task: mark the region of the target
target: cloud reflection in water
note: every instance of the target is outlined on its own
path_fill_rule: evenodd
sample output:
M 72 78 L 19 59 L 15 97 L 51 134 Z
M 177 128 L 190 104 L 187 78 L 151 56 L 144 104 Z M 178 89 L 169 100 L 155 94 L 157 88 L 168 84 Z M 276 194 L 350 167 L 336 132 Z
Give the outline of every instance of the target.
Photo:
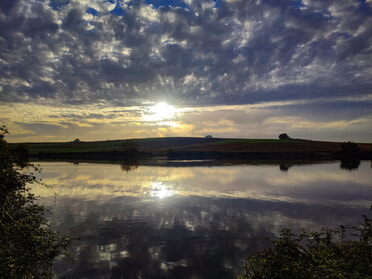
M 35 193 L 45 197 L 54 195 L 63 196 L 83 197 L 84 199 L 99 200 L 122 196 L 145 197 L 188 196 L 243 198 L 296 202 L 319 203 L 353 203 L 359 206 L 367 206 L 372 198 L 369 190 L 370 184 L 370 167 L 367 161 L 364 161 L 356 172 L 347 172 L 339 168 L 339 163 L 326 163 L 313 165 L 293 166 L 286 172 L 281 171 L 279 165 L 242 165 L 207 167 L 178 167 L 140 166 L 128 172 L 122 172 L 120 165 L 82 163 L 78 165 L 56 162 L 43 163 L 41 176 L 46 184 L 53 186 L 48 189 L 41 187 L 34 189 Z
M 239 165 L 224 167 L 160 167 L 140 166 L 132 172 L 122 171 L 119 165 L 52 163 L 42 163 L 44 181 L 53 187 L 34 189 L 35 193 L 42 196 L 41 201 L 52 210 L 51 223 L 56 230 L 79 238 L 72 247 L 71 253 L 75 261 L 72 266 L 61 263 L 56 264 L 58 274 L 70 278 L 175 278 L 233 278 L 247 255 L 264 247 L 263 237 L 276 235 L 284 226 L 296 230 L 303 228 L 314 229 L 324 226 L 336 227 L 341 224 L 351 225 L 357 223 L 372 199 L 369 162 L 363 162 L 356 172 L 347 172 L 340 169 L 338 163 L 303 166 L 293 166 L 286 172 L 281 171 L 279 165 Z

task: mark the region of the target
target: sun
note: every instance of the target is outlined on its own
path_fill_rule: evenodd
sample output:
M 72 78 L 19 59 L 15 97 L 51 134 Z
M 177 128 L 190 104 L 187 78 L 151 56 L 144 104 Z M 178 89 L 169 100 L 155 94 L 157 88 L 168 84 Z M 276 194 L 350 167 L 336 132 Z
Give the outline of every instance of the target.
M 149 121 L 159 121 L 168 120 L 174 118 L 176 112 L 176 108 L 174 106 L 170 105 L 165 102 L 160 102 L 155 105 L 150 107 L 146 116 L 145 114 L 145 119 Z

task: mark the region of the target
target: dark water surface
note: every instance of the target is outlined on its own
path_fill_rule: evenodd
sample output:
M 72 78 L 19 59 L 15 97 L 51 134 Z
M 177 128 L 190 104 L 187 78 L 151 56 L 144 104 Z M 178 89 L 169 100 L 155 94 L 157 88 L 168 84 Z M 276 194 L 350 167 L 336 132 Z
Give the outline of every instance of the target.
M 35 187 L 34 192 L 52 213 L 50 217 L 54 229 L 78 238 L 71 248 L 72 263 L 57 262 L 56 271 L 59 277 L 70 278 L 234 278 L 240 271 L 245 257 L 266 246 L 265 237 L 274 237 L 284 226 L 297 231 L 304 229 L 314 230 L 324 226 L 355 225 L 362 221 L 361 215 L 366 213 L 372 201 L 372 173 L 371 162 L 363 160 L 356 171 L 341 170 L 339 162 L 305 165 L 284 166 L 279 164 L 265 165 L 255 165 L 247 164 L 224 166 L 173 167 L 143 166 L 132 168 L 109 164 L 46 162 L 41 163 L 42 170 L 41 177 L 51 188 Z

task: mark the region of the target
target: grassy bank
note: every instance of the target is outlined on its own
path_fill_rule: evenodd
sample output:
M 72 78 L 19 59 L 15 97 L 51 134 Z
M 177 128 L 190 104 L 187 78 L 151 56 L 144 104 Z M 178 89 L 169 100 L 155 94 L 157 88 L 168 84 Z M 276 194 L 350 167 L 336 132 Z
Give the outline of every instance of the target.
M 172 138 L 157 138 L 135 139 L 129 140 L 139 151 L 161 153 L 170 151 L 186 151 L 209 152 L 304 152 L 335 152 L 339 150 L 341 142 L 301 140 L 297 139 L 293 140 L 261 139 L 236 139 L 214 138 L 174 137 Z M 95 152 L 122 151 L 125 147 L 128 140 L 114 140 L 110 141 L 70 142 L 28 143 L 29 151 L 30 155 L 34 156 L 40 153 L 60 153 Z M 359 143 L 358 145 L 361 151 L 372 151 L 372 143 Z

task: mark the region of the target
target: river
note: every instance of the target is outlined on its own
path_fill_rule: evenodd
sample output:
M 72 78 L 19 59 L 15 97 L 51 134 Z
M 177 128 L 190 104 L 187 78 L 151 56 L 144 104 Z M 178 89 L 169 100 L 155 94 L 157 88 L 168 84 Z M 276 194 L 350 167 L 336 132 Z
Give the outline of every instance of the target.
M 323 226 L 356 225 L 362 222 L 361 215 L 367 213 L 372 201 L 372 170 L 370 161 L 362 161 L 356 170 L 346 170 L 340 167 L 340 162 L 326 162 L 318 164 L 255 164 L 251 163 L 239 164 L 187 166 L 128 166 L 117 164 L 50 162 L 41 162 L 42 173 L 38 176 L 50 187 L 32 186 L 39 202 L 49 208 L 52 227 L 59 232 L 75 237 L 71 250 L 71 262 L 56 261 L 56 273 L 63 278 L 234 278 L 241 270 L 245 257 L 267 246 L 266 237 L 276 237 L 282 228 L 290 228 L 298 233 L 301 229 L 314 230 Z

